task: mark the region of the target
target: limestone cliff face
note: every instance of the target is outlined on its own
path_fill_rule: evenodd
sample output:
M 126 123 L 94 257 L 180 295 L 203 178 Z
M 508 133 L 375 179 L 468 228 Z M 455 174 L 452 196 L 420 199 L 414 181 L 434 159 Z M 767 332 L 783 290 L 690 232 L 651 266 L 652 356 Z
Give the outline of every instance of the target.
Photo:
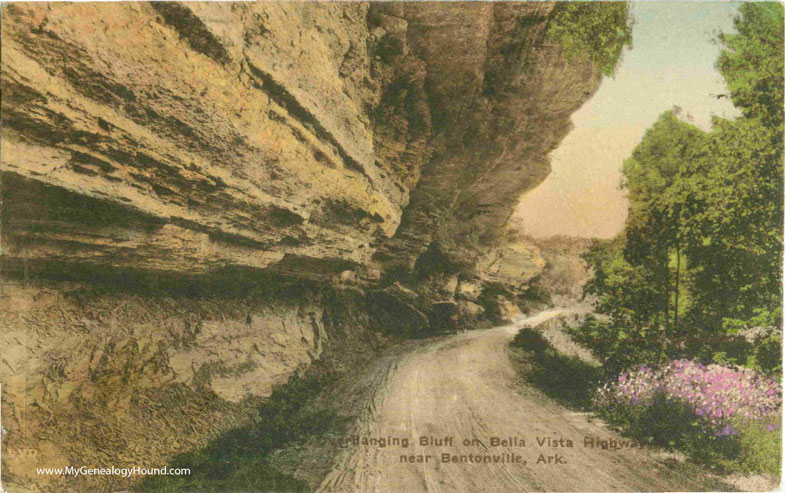
M 414 4 L 390 4 L 379 6 L 378 10 L 406 20 L 407 28 L 405 39 L 413 54 L 426 62 L 425 86 L 431 111 L 431 157 L 424 165 L 396 235 L 379 250 L 377 258 L 409 269 L 430 243 L 436 243 L 451 263 L 461 267 L 473 265 L 480 255 L 501 244 L 499 237 L 520 195 L 542 181 L 550 170 L 546 155 L 570 129 L 569 115 L 598 87 L 599 76 L 586 61 L 574 60 L 569 63 L 563 58 L 559 47 L 547 39 L 544 32 L 552 5 L 545 3 L 451 4 L 439 3 L 425 6 Z
M 224 266 L 271 267 L 309 277 L 320 275 L 323 263 L 339 268 L 368 262 L 370 239 L 394 233 L 401 214 L 403 191 L 374 163 L 372 127 L 367 114 L 379 96 L 367 82 L 369 58 L 363 5 L 267 4 L 262 8 L 237 4 L 124 4 L 106 5 L 11 5 L 3 10 L 3 173 L 8 176 L 5 214 L 10 217 L 3 244 L 11 258 L 26 250 L 30 263 L 51 260 L 179 272 L 203 272 Z M 47 224 L 32 233 L 26 223 Z
M 415 336 L 454 322 L 457 317 L 476 322 L 493 303 L 505 303 L 489 285 L 515 289 L 540 272 L 545 264 L 534 246 L 504 241 L 505 224 L 521 195 L 549 173 L 547 154 L 569 130 L 569 115 L 596 90 L 601 77 L 587 59 L 567 59 L 545 34 L 553 4 L 544 3 L 125 3 L 15 3 L 2 6 L 2 206 L 0 298 L 0 378 L 10 447 L 38 455 L 4 455 L 4 469 L 20 488 L 41 483 L 33 466 L 155 464 L 245 420 L 254 401 L 301 366 L 332 352 L 362 353 L 383 344 L 384 334 Z
M 87 464 L 102 467 L 127 467 L 144 464 L 160 466 L 175 454 L 192 450 L 228 430 L 242 426 L 252 419 L 260 398 L 269 395 L 273 386 L 285 383 L 291 374 L 316 360 L 340 353 L 351 358 L 371 358 L 385 343 L 386 322 L 395 316 L 370 297 L 358 292 L 330 293 L 309 284 L 283 285 L 268 279 L 253 284 L 238 286 L 208 297 L 194 292 L 193 281 L 155 293 L 110 287 L 97 291 L 81 283 L 30 284 L 26 288 L 5 283 L 0 286 L 0 380 L 2 384 L 3 426 L 8 432 L 3 442 L 3 481 L 7 491 L 119 491 L 127 488 L 133 478 L 107 477 L 62 478 L 36 475 L 36 468 Z
M 313 279 L 325 279 L 351 269 L 367 280 L 394 269 L 411 270 L 418 257 L 435 241 L 454 264 L 472 266 L 480 252 L 492 247 L 520 194 L 542 180 L 549 170 L 545 155 L 568 130 L 569 115 L 595 90 L 600 78 L 588 61 L 566 61 L 543 33 L 552 4 L 434 4 L 288 3 L 229 4 L 225 3 L 16 4 L 3 7 L 2 90 L 3 251 L 7 269 L 19 271 L 22 260 L 31 271 L 65 263 L 181 273 L 204 273 L 227 267 L 242 267 Z

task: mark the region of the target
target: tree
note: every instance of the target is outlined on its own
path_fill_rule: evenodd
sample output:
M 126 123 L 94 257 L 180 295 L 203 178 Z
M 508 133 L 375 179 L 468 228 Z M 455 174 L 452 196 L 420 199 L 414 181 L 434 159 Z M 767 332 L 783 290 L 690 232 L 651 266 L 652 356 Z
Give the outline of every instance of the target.
M 548 36 L 560 44 L 568 59 L 578 55 L 586 55 L 605 76 L 612 76 L 621 57 L 624 46 L 630 45 L 632 41 L 628 2 L 557 2 L 550 16 L 547 31 Z
M 720 35 L 725 47 L 717 63 L 743 116 L 734 121 L 715 118 L 712 131 L 707 133 L 679 120 L 673 112 L 666 112 L 646 133 L 623 168 L 630 206 L 624 232 L 613 241 L 593 246 L 585 256 L 595 275 L 586 286 L 586 293 L 596 296 L 595 308 L 608 320 L 589 320 L 575 335 L 616 366 L 633 363 L 655 362 L 664 355 L 728 359 L 728 348 L 734 352 L 731 361 L 779 372 L 782 316 L 783 190 L 783 6 L 778 4 L 750 3 L 742 5 L 735 25 L 739 33 Z M 732 335 L 743 327 L 763 329 L 763 336 L 751 346 Z
M 734 23 L 738 34 L 721 34 L 720 39 L 725 46 L 716 65 L 725 78 L 735 105 L 741 109 L 745 117 L 734 122 L 717 119 L 710 139 L 705 142 L 693 164 L 700 179 L 695 189 L 703 208 L 694 213 L 694 221 L 703 236 L 690 246 L 690 255 L 700 267 L 695 281 L 700 299 L 694 306 L 695 323 L 729 328 L 744 325 L 743 320 L 759 319 L 760 311 L 780 314 L 783 222 L 783 62 L 784 58 L 783 37 L 785 8 L 779 3 L 744 3 Z
M 685 294 L 681 288 L 683 248 L 689 231 L 688 214 L 685 210 L 690 193 L 684 186 L 690 177 L 691 171 L 688 165 L 696 146 L 704 137 L 704 132 L 694 126 L 679 120 L 672 111 L 666 111 L 646 133 L 630 158 L 625 161 L 623 169 L 630 207 L 626 227 L 625 257 L 631 264 L 643 267 L 647 273 L 645 281 L 655 286 L 654 295 L 659 301 L 650 321 L 655 324 L 662 323 L 668 331 L 678 328 L 678 320 L 680 313 L 680 296 Z
M 717 66 L 727 82 L 734 104 L 741 109 L 747 118 L 762 118 L 766 126 L 775 129 L 782 135 L 783 113 L 783 21 L 784 9 L 782 4 L 775 2 L 757 2 L 742 4 L 739 9 L 741 15 L 735 19 L 734 24 L 738 33 L 734 34 L 722 33 L 719 39 L 725 46 L 717 62 Z
M 772 131 L 756 119 L 744 119 L 734 122 L 718 120 L 713 131 L 692 164 L 698 176 L 691 191 L 693 199 L 699 206 L 693 210 L 690 218 L 699 234 L 692 238 L 687 248 L 687 254 L 695 268 L 694 281 L 695 302 L 692 307 L 692 315 L 695 323 L 703 327 L 724 327 L 726 320 L 752 319 L 759 308 L 771 309 L 779 305 L 781 298 L 781 275 L 783 190 L 782 145 L 773 145 Z
M 603 362 L 604 371 L 610 375 L 630 366 L 646 362 L 650 363 L 662 361 L 667 354 L 667 341 L 664 333 L 657 324 L 651 324 L 660 306 L 656 285 L 647 282 L 646 269 L 629 263 L 624 256 L 625 237 L 624 233 L 611 240 L 595 240 L 582 256 L 593 274 L 584 287 L 584 294 L 592 298 L 595 310 L 601 317 L 590 315 L 571 334 L 577 342 L 586 346 Z

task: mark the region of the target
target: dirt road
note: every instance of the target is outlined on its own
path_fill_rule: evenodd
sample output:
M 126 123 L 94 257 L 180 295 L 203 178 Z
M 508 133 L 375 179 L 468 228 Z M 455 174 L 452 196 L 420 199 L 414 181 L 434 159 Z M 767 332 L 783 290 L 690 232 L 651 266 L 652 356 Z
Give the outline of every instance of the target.
M 537 397 L 521 392 L 506 351 L 507 344 L 523 324 L 535 325 L 561 313 L 553 309 L 510 325 L 482 331 L 473 331 L 435 340 L 401 357 L 380 381 L 360 423 L 358 439 L 383 438 L 387 442 L 347 447 L 318 491 L 373 492 L 503 492 L 526 491 L 694 491 L 712 488 L 657 461 L 648 450 L 626 448 L 613 450 L 587 446 L 587 437 L 597 440 L 625 440 L 598 423 L 590 423 L 585 414 L 573 412 Z M 421 436 L 430 442 L 426 445 L 419 444 Z M 404 438 L 409 440 L 408 447 L 402 445 Z M 507 442 L 497 444 L 493 437 Z

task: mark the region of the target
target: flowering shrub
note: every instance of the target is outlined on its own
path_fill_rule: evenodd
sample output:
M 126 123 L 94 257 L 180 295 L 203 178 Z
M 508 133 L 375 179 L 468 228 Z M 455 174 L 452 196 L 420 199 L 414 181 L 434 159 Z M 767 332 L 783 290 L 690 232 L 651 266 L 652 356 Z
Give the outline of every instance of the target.
M 779 383 L 746 368 L 736 369 L 713 364 L 708 366 L 688 360 L 675 360 L 660 369 L 645 366 L 623 373 L 597 390 L 592 401 L 600 415 L 637 436 L 662 445 L 684 448 L 697 454 L 716 453 L 726 459 L 749 461 L 738 456 L 751 447 L 744 446 L 745 438 L 738 436 L 754 428 L 757 436 L 770 441 L 780 441 L 780 417 L 782 401 L 782 389 Z
M 778 382 L 761 376 L 750 369 L 734 369 L 716 365 L 706 366 L 700 363 L 686 360 L 675 360 L 669 365 L 659 370 L 644 366 L 618 376 L 616 380 L 605 384 L 595 395 L 595 404 L 601 407 L 608 401 L 616 401 L 633 406 L 650 406 L 658 394 L 673 402 L 682 404 L 689 408 L 719 435 L 734 433 L 731 421 L 759 420 L 777 414 L 782 404 L 782 388 Z

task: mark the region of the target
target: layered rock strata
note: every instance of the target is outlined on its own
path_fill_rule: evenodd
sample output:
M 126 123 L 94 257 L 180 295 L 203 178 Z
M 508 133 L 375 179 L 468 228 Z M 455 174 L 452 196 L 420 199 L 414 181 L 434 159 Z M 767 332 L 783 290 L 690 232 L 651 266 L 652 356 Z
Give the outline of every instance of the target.
M 42 269 L 49 263 L 197 274 L 234 266 L 323 281 L 350 269 L 369 280 L 396 269 L 408 272 L 434 242 L 452 263 L 467 269 L 481 253 L 493 247 L 520 195 L 548 174 L 547 153 L 569 129 L 569 115 L 595 90 L 600 77 L 587 60 L 566 60 L 544 33 L 552 4 L 268 3 L 257 5 L 237 3 L 14 4 L 3 7 L 2 86 L 3 257 L 7 270 Z
M 15 455 L 3 454 L 4 470 L 20 489 L 48 483 L 35 476 L 33 465 L 110 465 L 145 458 L 155 465 L 246 419 L 254 402 L 299 367 L 343 346 L 362 352 L 380 345 L 385 336 L 421 336 L 462 320 L 475 322 L 506 303 L 487 287 L 518 289 L 539 273 L 544 265 L 535 247 L 505 241 L 505 225 L 520 195 L 540 182 L 549 172 L 547 154 L 569 130 L 569 115 L 596 90 L 601 76 L 586 58 L 567 59 L 546 33 L 553 4 L 545 3 L 125 3 L 13 3 L 2 7 L 2 196 L 0 334 L 4 424 Z

